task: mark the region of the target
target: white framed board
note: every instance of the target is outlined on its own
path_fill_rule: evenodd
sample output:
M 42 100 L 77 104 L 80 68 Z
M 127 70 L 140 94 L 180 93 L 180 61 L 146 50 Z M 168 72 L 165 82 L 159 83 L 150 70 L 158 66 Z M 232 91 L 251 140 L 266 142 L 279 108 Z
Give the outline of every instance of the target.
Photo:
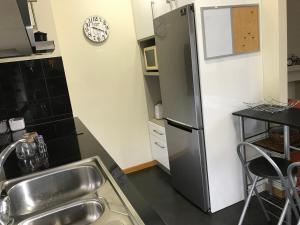
M 259 51 L 259 24 L 258 5 L 241 5 L 237 6 L 211 7 L 201 8 L 203 32 L 203 38 L 205 54 L 205 59 L 210 59 L 252 52 Z
M 233 54 L 232 36 L 231 21 L 231 8 L 210 8 L 212 9 L 202 11 L 203 19 L 204 40 L 205 54 L 205 58 L 211 58 L 224 56 Z

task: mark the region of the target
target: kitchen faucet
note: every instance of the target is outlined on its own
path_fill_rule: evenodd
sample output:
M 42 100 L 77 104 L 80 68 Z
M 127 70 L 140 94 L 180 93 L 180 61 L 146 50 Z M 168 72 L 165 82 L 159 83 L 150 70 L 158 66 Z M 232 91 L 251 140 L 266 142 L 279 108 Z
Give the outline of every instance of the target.
M 19 139 L 19 140 L 12 143 L 5 148 L 0 154 L 0 181 L 3 181 L 5 178 L 4 170 L 3 166 L 6 160 L 11 153 L 17 148 L 19 144 L 25 143 L 28 141 L 25 139 Z
M 5 177 L 4 170 L 3 166 L 6 160 L 11 153 L 17 148 L 19 144 L 25 143 L 28 141 L 25 139 L 21 139 L 17 141 L 12 143 L 5 148 L 0 154 L 0 181 L 2 182 L 0 188 L 0 196 L 1 194 L 0 201 L 0 225 L 7 225 L 11 223 L 10 212 L 10 200 L 8 196 L 4 196 L 2 192 L 3 190 L 3 184 Z

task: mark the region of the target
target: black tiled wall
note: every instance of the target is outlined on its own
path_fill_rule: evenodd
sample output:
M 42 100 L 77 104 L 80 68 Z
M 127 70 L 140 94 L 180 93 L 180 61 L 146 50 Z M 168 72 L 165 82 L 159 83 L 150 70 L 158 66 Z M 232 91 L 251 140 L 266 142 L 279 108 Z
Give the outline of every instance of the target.
M 24 117 L 26 124 L 35 124 L 59 119 L 68 118 L 73 116 L 63 64 L 61 57 L 56 58 L 50 58 L 37 60 L 16 62 L 6 63 L 0 64 L 0 120 L 16 117 Z

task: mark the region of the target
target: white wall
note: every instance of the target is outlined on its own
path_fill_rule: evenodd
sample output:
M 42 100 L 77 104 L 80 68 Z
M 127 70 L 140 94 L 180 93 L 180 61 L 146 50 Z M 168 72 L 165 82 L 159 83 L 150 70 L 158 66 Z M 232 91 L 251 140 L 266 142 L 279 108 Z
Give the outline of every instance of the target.
M 51 4 L 50 0 L 41 0 L 43 1 L 38 1 L 33 3 L 33 5 L 35 12 L 37 22 L 39 31 L 41 31 L 47 33 L 48 40 L 54 40 L 55 44 L 56 47 L 54 52 L 40 55 L 34 55 L 22 57 L 18 57 L 6 58 L 0 59 L 0 63 L 15 61 L 29 60 L 43 58 L 55 57 L 60 56 L 60 52 L 59 45 L 57 38 L 54 21 L 53 17 Z
M 125 168 L 152 160 L 147 125 L 147 110 L 140 58 L 135 34 L 134 25 L 130 0 L 116 0 L 112 1 L 104 0 L 73 0 L 71 4 L 69 0 L 52 0 L 52 4 L 60 47 L 65 67 L 68 85 L 74 114 L 80 118 L 121 167 Z M 99 15 L 106 19 L 110 27 L 110 36 L 104 45 L 95 45 L 84 38 L 82 27 L 84 20 L 91 15 Z
M 259 0 L 195 0 L 195 6 L 199 56 L 200 66 L 200 75 L 203 107 L 203 111 L 205 135 L 207 158 L 210 194 L 211 200 L 211 211 L 214 212 L 231 205 L 241 200 L 243 196 L 242 169 L 237 154 L 236 148 L 239 141 L 237 118 L 232 117 L 232 112 L 245 108 L 244 102 L 256 102 L 262 99 L 262 86 L 263 82 L 262 65 L 262 56 L 261 52 L 210 60 L 204 60 L 204 54 L 200 8 L 201 7 L 229 5 L 246 4 L 258 4 Z
M 288 97 L 288 93 L 287 89 L 288 83 L 287 74 L 287 31 L 286 0 L 261 0 L 261 19 L 262 41 L 262 46 L 261 48 L 263 55 L 264 91 L 264 98 L 273 98 L 286 103 Z

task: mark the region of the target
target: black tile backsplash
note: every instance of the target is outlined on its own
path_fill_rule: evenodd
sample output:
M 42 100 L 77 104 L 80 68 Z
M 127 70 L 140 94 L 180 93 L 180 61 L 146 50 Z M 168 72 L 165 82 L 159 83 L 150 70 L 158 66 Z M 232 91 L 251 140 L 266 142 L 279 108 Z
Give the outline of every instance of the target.
M 68 94 L 68 90 L 66 80 L 64 77 L 59 77 L 57 78 L 46 78 L 47 83 L 47 87 L 50 95 L 53 97 L 61 96 L 64 95 L 64 96 Z
M 38 79 L 44 79 L 45 75 L 43 73 L 42 67 L 41 60 L 32 60 L 30 61 L 24 61 L 19 64 L 20 68 L 21 71 L 24 76 L 23 76 L 25 80 L 30 81 Z
M 44 70 L 44 73 L 46 77 L 60 77 L 65 78 L 65 73 L 63 69 L 62 71 L 63 65 L 63 64 L 62 60 L 58 60 L 55 58 L 50 58 L 52 59 L 48 59 L 48 61 L 42 61 L 42 66 Z
M 72 110 L 63 64 L 61 57 L 53 58 L 25 61 L 0 64 L 0 120 L 16 117 L 24 117 L 26 124 L 35 124 L 65 118 L 73 117 Z
M 66 114 L 71 110 L 72 110 L 70 101 L 68 97 L 66 96 L 60 96 L 62 97 L 53 98 L 51 99 L 51 103 L 54 116 L 55 115 L 59 115 Z

